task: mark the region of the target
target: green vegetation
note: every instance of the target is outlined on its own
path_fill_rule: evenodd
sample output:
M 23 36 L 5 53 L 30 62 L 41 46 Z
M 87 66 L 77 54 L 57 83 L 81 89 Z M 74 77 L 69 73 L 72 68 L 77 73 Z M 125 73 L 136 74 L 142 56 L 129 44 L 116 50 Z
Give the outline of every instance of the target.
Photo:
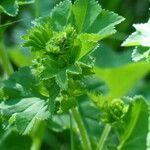
M 0 109 L 0 150 L 102 150 L 150 150 L 150 131 L 149 112 L 150 106 L 149 102 L 150 98 L 150 80 L 149 76 L 150 70 L 150 20 L 146 23 L 137 24 L 133 25 L 136 30 L 125 41 L 126 35 L 130 29 L 131 20 L 127 21 L 127 26 L 125 25 L 125 18 L 112 11 L 107 10 L 101 7 L 100 3 L 94 0 L 81 0 L 71 1 L 69 0 L 40 2 L 40 0 L 2 0 L 0 3 L 0 15 L 1 19 L 0 28 Z M 105 1 L 100 1 L 106 8 L 116 10 L 121 4 L 121 0 L 114 0 L 108 5 Z M 119 50 L 121 46 L 124 47 L 134 47 L 123 51 L 123 47 Z M 11 18 L 17 18 L 18 15 L 22 18 L 15 21 Z M 116 26 L 120 24 L 119 32 L 117 32 Z M 41 13 L 47 8 L 47 12 Z M 132 12 L 128 11 L 128 15 Z

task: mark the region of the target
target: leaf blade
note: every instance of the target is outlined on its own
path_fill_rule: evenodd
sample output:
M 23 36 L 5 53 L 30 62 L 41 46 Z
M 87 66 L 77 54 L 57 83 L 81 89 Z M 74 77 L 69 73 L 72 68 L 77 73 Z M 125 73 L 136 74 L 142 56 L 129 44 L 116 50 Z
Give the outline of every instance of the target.
M 101 7 L 96 1 L 92 0 L 77 0 L 73 6 L 73 8 L 72 8 L 75 19 L 76 25 L 79 33 L 81 32 L 85 32 L 87 28 L 91 25 L 98 15 L 101 10 Z

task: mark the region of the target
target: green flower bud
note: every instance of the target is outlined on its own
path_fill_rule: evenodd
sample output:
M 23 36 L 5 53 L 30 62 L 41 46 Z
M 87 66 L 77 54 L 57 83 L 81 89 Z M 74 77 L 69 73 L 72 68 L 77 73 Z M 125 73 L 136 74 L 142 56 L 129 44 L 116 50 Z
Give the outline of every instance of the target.
M 128 111 L 129 106 L 126 104 L 125 104 L 123 100 L 119 99 L 113 99 L 112 101 L 105 103 L 104 107 L 103 105 L 102 114 L 102 119 L 104 122 L 111 123 L 111 124 L 114 123 L 121 122 Z
M 46 45 L 46 51 L 53 54 L 60 54 L 62 50 L 63 45 L 66 39 L 67 39 L 66 34 L 65 32 L 57 32 L 59 33 L 54 33 L 53 36 Z
M 124 117 L 124 116 L 127 112 L 128 110 L 128 106 L 120 99 L 114 99 L 110 104 L 109 109 L 110 107 L 110 114 L 112 114 L 113 118 L 116 118 L 114 119 L 118 120 Z

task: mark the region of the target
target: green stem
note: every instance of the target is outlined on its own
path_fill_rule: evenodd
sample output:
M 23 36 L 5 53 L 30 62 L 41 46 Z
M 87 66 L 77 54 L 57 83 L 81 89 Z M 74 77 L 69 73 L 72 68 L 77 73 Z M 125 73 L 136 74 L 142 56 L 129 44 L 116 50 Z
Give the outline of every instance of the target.
M 84 126 L 84 124 L 82 120 L 79 112 L 77 108 L 72 108 L 72 111 L 71 109 L 74 118 L 78 126 L 79 131 L 82 144 L 82 146 L 83 150 L 91 150 L 92 148 L 91 149 L 91 144 L 86 130 Z
M 39 0 L 35 0 L 35 17 L 38 18 L 39 16 Z
M 43 121 L 37 121 L 36 124 L 35 124 L 33 129 L 31 133 L 32 141 L 32 145 L 31 150 L 40 150 L 41 148 L 41 146 L 44 135 L 46 128 L 45 122 Z
M 0 31 L 0 55 L 3 67 L 4 67 L 4 71 L 6 72 L 7 77 L 14 72 L 13 71 L 10 61 L 9 63 L 9 61 L 6 50 L 5 51 L 4 44 L 4 29 L 1 28 Z M 0 17 L 0 25 L 1 23 L 1 15 Z
M 111 126 L 107 124 L 104 129 L 99 141 L 97 146 L 97 150 L 104 150 L 104 145 L 111 130 Z
M 71 150 L 75 150 L 74 143 L 73 129 L 72 120 L 72 114 L 70 112 L 70 136 L 71 146 Z

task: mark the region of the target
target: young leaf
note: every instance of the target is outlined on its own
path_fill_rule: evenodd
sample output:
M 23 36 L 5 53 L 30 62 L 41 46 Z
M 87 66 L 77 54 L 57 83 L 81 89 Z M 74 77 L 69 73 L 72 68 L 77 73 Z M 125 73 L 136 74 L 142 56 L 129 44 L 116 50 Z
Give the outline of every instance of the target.
M 73 6 L 72 8 L 75 20 L 75 23 L 79 33 L 81 32 L 85 32 L 89 26 L 93 25 L 92 24 L 95 20 L 101 11 L 102 9 L 100 5 L 94 0 L 77 0 Z
M 27 41 L 23 44 L 23 46 L 30 47 L 31 47 L 31 50 L 36 51 L 45 49 L 46 45 L 46 44 L 52 36 L 52 29 L 51 24 L 52 26 L 51 18 L 47 17 L 43 17 L 45 18 L 40 18 L 36 20 L 33 22 L 34 26 L 31 30 L 28 31 L 28 34 L 24 35 L 23 38 L 25 40 Z
M 64 27 L 65 26 L 70 23 L 71 23 L 71 16 L 72 18 L 71 8 L 72 4 L 70 0 L 64 0 L 63 2 L 59 2 L 61 3 L 57 5 L 56 6 L 52 11 L 51 14 L 53 22 L 53 26 L 56 31 L 62 31 Z

